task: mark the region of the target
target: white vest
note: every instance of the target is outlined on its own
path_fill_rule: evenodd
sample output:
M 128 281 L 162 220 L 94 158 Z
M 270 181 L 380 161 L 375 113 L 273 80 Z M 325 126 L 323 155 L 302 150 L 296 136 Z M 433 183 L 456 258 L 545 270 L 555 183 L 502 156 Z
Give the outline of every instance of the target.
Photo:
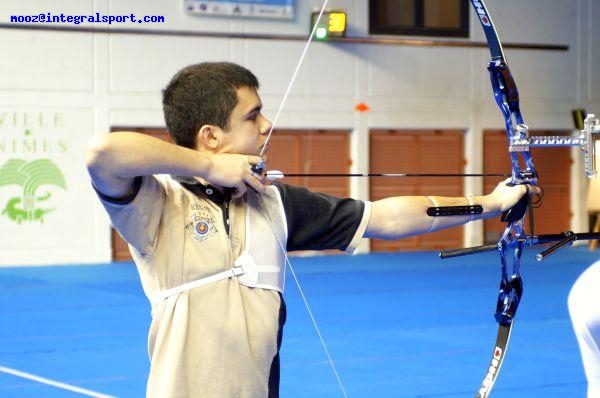
M 231 269 L 174 287 L 155 294 L 150 299 L 153 309 L 167 298 L 198 287 L 227 278 L 237 277 L 240 284 L 250 287 L 275 290 L 283 294 L 286 259 L 286 247 L 288 234 L 287 223 L 282 200 L 279 191 L 273 186 L 269 186 L 265 194 L 260 195 L 248 190 L 247 197 L 248 204 L 246 213 L 245 238 L 245 246 L 240 256 L 235 260 L 234 265 Z

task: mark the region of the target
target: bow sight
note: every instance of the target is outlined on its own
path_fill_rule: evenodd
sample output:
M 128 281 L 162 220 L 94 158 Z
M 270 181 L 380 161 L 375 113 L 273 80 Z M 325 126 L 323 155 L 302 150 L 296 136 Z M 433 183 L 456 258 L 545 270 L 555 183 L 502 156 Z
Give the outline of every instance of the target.
M 594 177 L 597 173 L 595 158 L 595 147 L 600 135 L 600 120 L 593 114 L 589 114 L 584 121 L 584 128 L 579 136 L 575 137 L 555 136 L 550 136 L 528 137 L 528 127 L 522 124 L 518 125 L 509 140 L 509 152 L 517 152 L 528 151 L 530 147 L 579 147 L 583 151 L 585 168 L 586 175 L 590 178 Z

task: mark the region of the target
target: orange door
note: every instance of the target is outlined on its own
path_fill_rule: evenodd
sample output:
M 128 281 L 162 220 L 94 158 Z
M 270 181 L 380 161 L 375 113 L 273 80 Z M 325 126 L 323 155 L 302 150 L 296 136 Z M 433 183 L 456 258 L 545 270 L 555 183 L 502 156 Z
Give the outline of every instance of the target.
M 324 173 L 347 174 L 350 170 L 349 141 L 349 131 L 325 130 L 280 130 L 273 133 L 269 146 L 268 155 L 268 169 L 297 174 Z M 288 184 L 304 186 L 314 191 L 325 193 L 341 197 L 349 197 L 349 178 L 345 177 L 290 177 L 282 180 Z
M 370 173 L 464 173 L 463 131 L 453 130 L 372 130 L 370 134 Z M 371 201 L 393 196 L 418 195 L 464 196 L 463 178 L 459 177 L 442 177 L 430 178 L 420 177 L 402 178 L 383 177 L 370 179 L 370 193 Z M 463 239 L 463 228 L 459 227 L 428 234 L 391 241 L 373 239 L 371 243 L 371 251 L 397 251 L 403 249 L 438 249 L 462 247 Z

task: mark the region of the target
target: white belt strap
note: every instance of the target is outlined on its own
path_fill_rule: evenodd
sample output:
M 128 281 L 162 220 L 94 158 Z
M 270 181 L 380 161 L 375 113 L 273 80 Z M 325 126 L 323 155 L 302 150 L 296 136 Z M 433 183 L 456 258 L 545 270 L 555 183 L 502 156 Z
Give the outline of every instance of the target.
M 172 296 L 180 294 L 186 291 L 212 283 L 217 281 L 244 274 L 244 268 L 240 265 L 235 265 L 231 269 L 209 276 L 177 286 L 155 294 L 150 300 L 153 309 L 163 301 Z

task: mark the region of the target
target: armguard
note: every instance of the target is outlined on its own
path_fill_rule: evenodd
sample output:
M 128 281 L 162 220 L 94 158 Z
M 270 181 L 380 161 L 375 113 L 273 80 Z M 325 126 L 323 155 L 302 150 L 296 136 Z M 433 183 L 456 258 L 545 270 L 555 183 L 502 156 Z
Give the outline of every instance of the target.
M 483 211 L 483 207 L 480 205 L 470 205 L 466 206 L 447 206 L 429 207 L 427 210 L 427 215 L 432 217 L 443 216 L 468 215 L 481 214 Z

